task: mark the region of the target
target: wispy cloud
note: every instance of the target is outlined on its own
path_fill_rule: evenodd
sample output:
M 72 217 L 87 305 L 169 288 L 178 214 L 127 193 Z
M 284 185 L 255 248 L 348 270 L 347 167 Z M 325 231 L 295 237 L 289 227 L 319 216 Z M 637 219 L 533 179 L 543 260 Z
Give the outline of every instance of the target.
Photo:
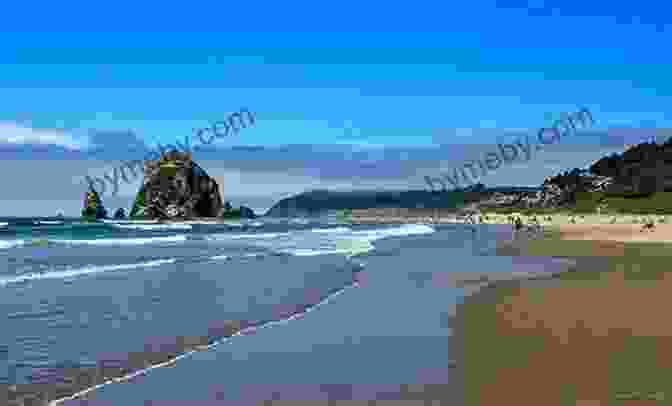
M 52 145 L 61 147 L 72 150 L 81 150 L 87 148 L 89 144 L 87 137 L 76 137 L 64 130 L 52 129 L 40 129 L 22 126 L 14 122 L 0 122 L 0 144 L 29 145 Z

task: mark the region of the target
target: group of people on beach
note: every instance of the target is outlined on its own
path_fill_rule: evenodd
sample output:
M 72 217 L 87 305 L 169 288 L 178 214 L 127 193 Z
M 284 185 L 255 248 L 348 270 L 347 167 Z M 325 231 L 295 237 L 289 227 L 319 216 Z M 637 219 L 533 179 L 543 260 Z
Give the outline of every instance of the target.
M 519 214 L 514 215 L 509 215 L 507 219 L 508 219 L 508 223 L 513 225 L 515 231 L 519 231 L 523 230 L 525 224 L 523 222 Z M 530 224 L 528 226 L 528 231 L 537 231 L 541 230 L 541 224 L 539 220 L 538 220 L 536 216 L 532 216 L 530 220 Z M 546 219 L 549 220 L 549 218 Z
M 474 225 L 479 224 L 487 223 L 489 219 L 487 215 L 482 215 L 478 213 L 469 213 L 464 219 L 464 224 Z M 515 231 L 521 231 L 525 228 L 525 224 L 521 218 L 520 214 L 514 214 L 507 216 L 507 223 L 513 225 Z M 532 216 L 530 220 L 530 224 L 528 224 L 527 231 L 540 231 L 542 227 L 540 222 L 536 216 Z M 552 220 L 550 216 L 547 216 L 546 218 L 547 222 Z

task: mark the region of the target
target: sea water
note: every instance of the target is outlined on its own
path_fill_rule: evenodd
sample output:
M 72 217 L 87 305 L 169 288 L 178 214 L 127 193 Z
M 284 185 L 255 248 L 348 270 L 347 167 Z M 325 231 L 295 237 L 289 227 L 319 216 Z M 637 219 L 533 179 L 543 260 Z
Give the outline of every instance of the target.
M 157 369 L 134 381 L 137 385 L 108 385 L 96 391 L 96 399 L 108 399 L 112 404 L 141 405 L 147 400 L 205 401 L 215 399 L 271 399 L 270 395 L 293 399 L 317 399 L 331 391 L 315 389 L 326 384 L 350 385 L 352 399 L 377 399 L 378 393 L 405 383 L 444 383 L 447 379 L 447 315 L 451 306 L 460 301 L 462 290 L 451 281 L 451 274 L 512 271 L 511 260 L 494 256 L 494 242 L 511 231 L 504 228 L 477 226 L 478 232 L 462 225 L 347 225 L 322 222 L 260 219 L 226 224 L 168 224 L 125 222 L 83 223 L 73 220 L 49 223 L 25 219 L 1 219 L 0 236 L 0 306 L 5 317 L 0 323 L 0 384 L 25 384 L 60 368 L 87 368 L 102 360 L 169 347 L 176 337 L 207 337 L 209 343 L 223 343 L 178 361 L 177 368 Z M 226 320 L 240 320 L 259 326 L 256 332 L 226 340 L 217 336 L 218 328 Z

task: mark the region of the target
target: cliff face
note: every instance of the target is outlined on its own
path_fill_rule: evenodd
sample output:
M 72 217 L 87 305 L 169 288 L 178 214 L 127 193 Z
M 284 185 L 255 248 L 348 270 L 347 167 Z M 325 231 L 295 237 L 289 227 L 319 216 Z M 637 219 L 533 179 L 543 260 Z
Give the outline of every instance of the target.
M 134 218 L 151 219 L 185 219 L 199 217 L 216 217 L 222 212 L 222 201 L 217 182 L 212 178 L 197 164 L 192 160 L 190 154 L 177 151 L 172 151 L 161 155 L 159 160 L 145 162 L 143 183 L 136 197 L 130 216 Z

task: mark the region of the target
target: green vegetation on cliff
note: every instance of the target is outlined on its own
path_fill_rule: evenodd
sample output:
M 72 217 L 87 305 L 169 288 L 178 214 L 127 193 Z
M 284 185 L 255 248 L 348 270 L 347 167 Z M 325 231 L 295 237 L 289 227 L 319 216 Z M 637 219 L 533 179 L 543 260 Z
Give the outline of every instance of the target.
M 621 213 L 644 214 L 672 214 L 672 192 L 641 192 L 637 193 L 581 192 L 576 194 L 576 202 L 575 211 L 580 212 L 596 212 L 599 208 L 601 213 Z

